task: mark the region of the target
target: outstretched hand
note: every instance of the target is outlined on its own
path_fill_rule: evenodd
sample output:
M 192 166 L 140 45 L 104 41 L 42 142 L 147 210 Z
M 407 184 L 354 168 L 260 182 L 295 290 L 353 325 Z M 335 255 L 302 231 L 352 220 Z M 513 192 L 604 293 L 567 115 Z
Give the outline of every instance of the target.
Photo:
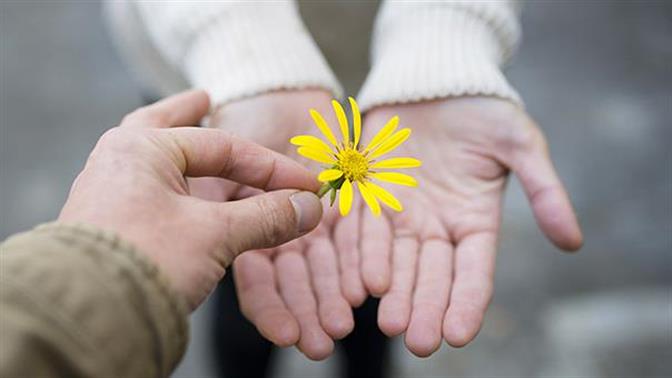
M 362 251 L 364 279 L 371 293 L 382 294 L 378 320 L 381 330 L 389 336 L 405 333 L 405 342 L 410 351 L 419 356 L 427 356 L 437 350 L 443 337 L 451 346 L 464 346 L 477 335 L 493 293 L 493 286 L 497 237 L 500 227 L 501 203 L 509 171 L 513 172 L 521 182 L 540 228 L 552 242 L 562 249 L 570 251 L 577 250 L 582 245 L 582 235 L 568 197 L 552 165 L 544 136 L 532 120 L 519 108 L 505 101 L 491 98 L 460 98 L 414 104 L 376 108 L 365 117 L 364 133 L 373 133 L 392 115 L 399 115 L 402 125 L 413 129 L 413 137 L 398 149 L 399 156 L 413 156 L 423 161 L 423 166 L 414 172 L 420 186 L 416 188 L 393 187 L 389 190 L 403 201 L 405 209 L 402 213 L 386 212 L 381 219 L 372 218 L 365 209 L 361 211 Z

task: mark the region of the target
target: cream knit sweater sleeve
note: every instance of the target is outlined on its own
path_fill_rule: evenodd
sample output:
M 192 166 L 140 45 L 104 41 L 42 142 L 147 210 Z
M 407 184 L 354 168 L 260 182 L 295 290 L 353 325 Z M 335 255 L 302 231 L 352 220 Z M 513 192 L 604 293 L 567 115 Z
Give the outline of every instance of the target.
M 511 55 L 520 39 L 520 27 L 517 19 L 519 4 L 514 0 L 481 1 L 465 0 L 412 1 L 406 2 L 388 0 L 381 5 L 374 28 L 371 56 L 372 67 L 359 95 L 360 104 L 364 111 L 379 105 L 410 102 L 465 95 L 484 95 L 500 97 L 520 104 L 519 96 L 503 76 L 500 67 Z
M 330 68 L 302 22 L 296 4 L 289 0 L 277 0 L 272 2 L 190 1 L 107 1 L 107 12 L 115 41 L 132 68 L 146 86 L 164 95 L 190 87 L 202 88 L 208 91 L 214 106 L 234 100 L 277 89 L 324 88 L 340 97 L 341 88 Z

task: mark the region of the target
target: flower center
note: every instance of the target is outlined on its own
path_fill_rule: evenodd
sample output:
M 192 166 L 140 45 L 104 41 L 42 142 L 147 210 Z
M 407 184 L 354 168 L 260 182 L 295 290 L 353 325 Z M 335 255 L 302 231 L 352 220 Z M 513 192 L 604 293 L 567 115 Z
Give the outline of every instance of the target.
M 369 170 L 369 164 L 367 159 L 359 152 L 350 148 L 346 148 L 340 152 L 337 165 L 343 171 L 346 178 L 351 181 L 360 181 L 365 178 Z

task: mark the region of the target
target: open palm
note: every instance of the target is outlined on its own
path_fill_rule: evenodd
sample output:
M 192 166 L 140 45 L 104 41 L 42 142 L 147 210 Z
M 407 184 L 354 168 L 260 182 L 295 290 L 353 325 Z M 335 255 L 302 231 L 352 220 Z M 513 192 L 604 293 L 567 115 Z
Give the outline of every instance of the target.
M 452 346 L 463 346 L 475 337 L 492 296 L 497 236 L 500 226 L 501 203 L 509 170 L 514 171 L 523 184 L 540 227 L 555 244 L 566 250 L 577 250 L 582 242 L 582 236 L 566 193 L 556 175 L 549 158 L 543 135 L 522 110 L 505 101 L 487 98 L 463 98 L 376 109 L 366 117 L 364 133 L 370 135 L 392 115 L 399 115 L 402 125 L 413 129 L 413 137 L 395 152 L 400 156 L 412 156 L 423 160 L 423 166 L 414 172 L 419 184 L 418 188 L 390 187 L 390 191 L 402 201 L 405 210 L 400 213 L 388 211 L 379 219 L 373 218 L 364 208 L 360 211 L 362 238 L 360 242 L 363 264 L 363 276 L 369 290 L 383 295 L 379 309 L 379 326 L 388 336 L 406 332 L 406 345 L 415 355 L 428 356 L 440 346 L 441 334 Z

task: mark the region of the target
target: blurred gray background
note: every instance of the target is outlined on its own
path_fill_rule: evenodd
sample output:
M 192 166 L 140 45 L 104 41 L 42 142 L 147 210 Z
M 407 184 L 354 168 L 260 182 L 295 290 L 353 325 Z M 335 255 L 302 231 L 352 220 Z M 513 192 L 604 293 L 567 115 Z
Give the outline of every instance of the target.
M 445 346 L 429 359 L 414 358 L 396 341 L 392 375 L 396 377 L 450 376 L 499 377 L 540 376 L 578 376 L 641 377 L 670 376 L 672 368 L 672 1 L 550 1 L 528 1 L 523 13 L 524 40 L 522 48 L 507 70 L 510 79 L 522 94 L 529 112 L 537 119 L 549 138 L 555 163 L 574 200 L 587 240 L 581 254 L 568 256 L 555 251 L 537 229 L 518 184 L 513 179 L 507 193 L 495 298 L 480 336 L 466 348 L 458 350 Z M 107 33 L 98 1 L 1 1 L 0 9 L 0 238 L 55 218 L 73 180 L 100 134 L 118 122 L 125 113 L 142 104 L 142 93 L 118 57 Z M 305 20 L 350 93 L 354 93 L 366 74 L 368 40 L 376 2 L 338 4 L 305 0 L 301 5 Z M 175 377 L 204 377 L 213 375 L 207 325 L 211 314 L 206 306 L 193 317 L 191 348 Z M 286 349 L 275 369 L 276 377 L 336 377 L 337 355 L 321 363 L 310 362 L 292 349 Z

